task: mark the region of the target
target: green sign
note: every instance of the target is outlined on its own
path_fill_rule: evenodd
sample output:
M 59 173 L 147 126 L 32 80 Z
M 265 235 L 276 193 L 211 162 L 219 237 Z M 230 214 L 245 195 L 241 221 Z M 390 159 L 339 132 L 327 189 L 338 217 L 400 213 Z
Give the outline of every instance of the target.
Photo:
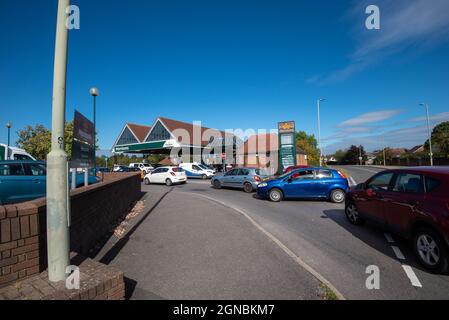
M 124 146 L 116 146 L 114 149 L 115 152 L 135 152 L 148 150 L 155 149 L 162 149 L 164 146 L 166 141 L 160 141 L 156 142 L 153 142 L 137 144 L 133 144 Z
M 287 121 L 285 122 L 281 122 L 278 124 L 279 136 L 279 159 L 280 169 L 282 173 L 286 168 L 297 165 L 296 151 L 295 126 L 295 121 Z

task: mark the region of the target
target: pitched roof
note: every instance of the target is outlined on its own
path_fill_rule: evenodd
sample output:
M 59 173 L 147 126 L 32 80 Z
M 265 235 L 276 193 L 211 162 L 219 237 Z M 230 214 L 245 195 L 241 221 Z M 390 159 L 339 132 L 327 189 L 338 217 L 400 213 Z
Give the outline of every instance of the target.
M 127 125 L 137 138 L 138 138 L 139 142 L 144 142 L 144 140 L 148 133 L 151 129 L 151 126 L 139 125 L 135 124 L 127 123 Z
M 230 134 L 223 131 L 202 126 L 200 127 L 191 123 L 184 122 L 163 117 L 157 118 L 165 125 L 171 133 L 177 129 L 182 129 L 187 131 L 189 135 L 190 140 L 189 144 L 193 144 L 193 133 L 195 127 L 195 132 L 201 132 L 201 139 L 205 137 L 203 135 L 206 130 L 212 130 L 221 135 L 221 137 L 225 137 Z M 207 140 L 202 140 L 201 142 L 201 146 L 206 146 L 211 142 Z

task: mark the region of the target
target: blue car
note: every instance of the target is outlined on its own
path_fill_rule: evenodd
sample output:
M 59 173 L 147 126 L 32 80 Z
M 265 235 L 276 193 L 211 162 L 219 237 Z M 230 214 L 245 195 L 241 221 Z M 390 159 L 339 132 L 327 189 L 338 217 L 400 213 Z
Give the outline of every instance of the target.
M 15 161 L 0 161 L 0 204 L 5 204 L 18 203 L 33 200 L 41 197 L 45 197 L 46 193 L 46 166 L 45 162 L 22 160 L 24 161 L 17 160 Z M 76 175 L 76 187 L 84 186 L 84 176 L 82 173 Z M 89 176 L 89 184 L 97 183 L 99 179 L 93 176 Z M 71 181 L 71 174 L 69 174 L 69 184 Z
M 257 192 L 259 198 L 268 199 L 274 202 L 279 202 L 285 199 L 327 199 L 335 203 L 345 203 L 346 191 L 349 191 L 349 186 L 347 178 L 340 172 L 336 170 L 325 168 L 306 168 L 292 171 L 277 178 L 263 182 L 258 185 Z

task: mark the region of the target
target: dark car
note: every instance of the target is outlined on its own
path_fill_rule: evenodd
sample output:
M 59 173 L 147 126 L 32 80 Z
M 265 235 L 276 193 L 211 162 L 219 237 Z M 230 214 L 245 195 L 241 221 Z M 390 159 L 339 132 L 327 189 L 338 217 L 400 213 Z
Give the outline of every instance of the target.
M 324 168 L 309 168 L 294 170 L 275 179 L 262 182 L 258 185 L 257 192 L 259 198 L 268 199 L 274 202 L 279 202 L 284 199 L 313 199 L 317 198 L 324 199 L 328 199 L 335 203 L 345 203 L 345 193 L 349 190 L 348 180 L 342 173 L 336 170 Z
M 426 268 L 435 272 L 445 273 L 449 271 L 449 257 L 448 253 L 449 239 L 449 167 L 421 167 L 417 168 L 401 169 L 385 171 L 375 175 L 366 182 L 357 186 L 348 193 L 345 212 L 350 224 L 361 225 L 367 220 L 379 223 L 393 232 L 406 238 L 412 239 L 414 251 L 420 263 Z

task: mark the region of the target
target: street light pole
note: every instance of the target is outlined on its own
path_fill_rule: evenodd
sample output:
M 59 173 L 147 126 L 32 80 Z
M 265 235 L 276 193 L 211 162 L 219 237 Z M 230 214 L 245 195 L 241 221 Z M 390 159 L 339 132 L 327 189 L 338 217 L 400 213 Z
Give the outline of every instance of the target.
M 427 103 L 421 103 L 420 105 L 425 107 L 426 111 L 427 125 L 429 141 L 429 146 L 430 154 L 429 152 L 430 158 L 430 165 L 433 166 L 433 157 L 432 144 L 431 135 L 430 124 L 429 111 L 429 107 Z
M 321 98 L 317 100 L 317 106 L 318 124 L 318 138 L 319 156 L 319 165 L 321 168 L 322 164 L 322 154 L 321 141 L 321 137 L 320 126 L 321 128 L 320 121 L 320 105 L 321 101 L 325 101 L 327 99 Z
M 12 123 L 8 122 L 6 125 L 8 132 L 7 145 L 7 149 L 6 160 L 10 160 L 9 157 L 10 141 L 10 130 L 12 126 Z
M 68 194 L 68 170 L 67 155 L 65 151 L 65 144 L 64 133 L 65 125 L 66 93 L 67 52 L 68 46 L 68 29 L 66 26 L 66 20 L 68 16 L 66 10 L 70 4 L 70 0 L 59 0 L 58 6 L 55 51 L 52 108 L 52 123 L 51 150 L 47 157 L 47 240 L 48 262 L 48 275 L 50 281 L 55 282 L 65 280 L 66 276 L 66 268 L 70 265 L 69 252 L 69 243 Z
M 99 90 L 96 88 L 94 87 L 90 89 L 90 93 L 93 98 L 93 111 L 94 129 L 94 145 L 93 143 L 94 151 L 94 175 L 96 175 L 96 98 L 99 94 Z
M 385 167 L 386 165 L 386 159 L 385 144 L 385 138 L 383 135 L 383 161 Z

